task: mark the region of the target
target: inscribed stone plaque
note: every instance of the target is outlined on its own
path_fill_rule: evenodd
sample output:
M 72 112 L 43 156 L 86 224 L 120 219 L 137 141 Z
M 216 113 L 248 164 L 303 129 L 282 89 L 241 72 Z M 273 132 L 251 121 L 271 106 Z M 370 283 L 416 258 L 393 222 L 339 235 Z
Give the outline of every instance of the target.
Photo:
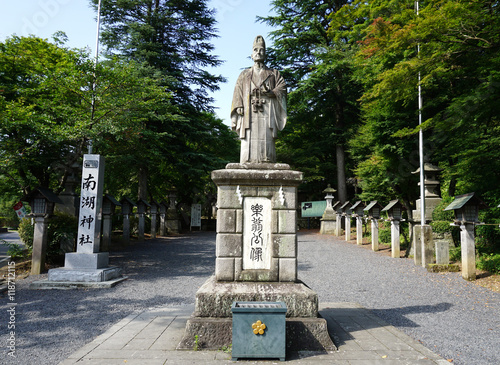
M 257 197 L 247 197 L 244 199 L 243 210 L 243 270 L 271 269 L 272 248 L 271 233 L 271 200 L 267 198 Z
M 191 227 L 201 227 L 201 204 L 193 204 L 191 207 Z
M 82 174 L 81 195 L 80 203 L 79 224 L 77 240 L 77 253 L 99 253 L 101 218 L 101 211 L 103 191 L 104 169 L 104 159 L 99 155 L 92 155 L 86 154 L 84 157 Z

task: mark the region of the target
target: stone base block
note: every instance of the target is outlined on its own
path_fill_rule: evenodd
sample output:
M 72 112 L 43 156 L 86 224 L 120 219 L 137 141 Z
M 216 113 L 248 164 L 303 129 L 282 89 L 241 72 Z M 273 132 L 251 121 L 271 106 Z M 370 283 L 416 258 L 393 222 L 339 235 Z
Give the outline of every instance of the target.
M 111 280 L 99 282 L 78 282 L 56 281 L 42 280 L 33 282 L 29 285 L 29 289 L 37 289 L 35 290 L 44 289 L 63 289 L 61 290 L 82 288 L 89 289 L 101 289 L 110 288 L 115 286 L 119 283 L 129 278 L 125 276 L 122 276 Z
M 63 268 L 58 268 L 49 270 L 48 275 L 48 281 L 59 282 L 103 282 L 111 280 L 120 277 L 122 272 L 121 268 L 115 267 L 109 267 L 98 269 L 73 269 L 65 267 Z
M 285 302 L 288 308 L 287 317 L 295 318 L 293 317 L 316 318 L 318 315 L 318 295 L 304 284 L 300 282 L 295 283 L 291 282 L 219 282 L 215 280 L 215 276 L 211 276 L 199 289 L 196 294 L 195 312 L 194 317 L 231 318 L 231 306 L 234 301 L 260 301 Z
M 321 318 L 286 318 L 286 345 L 287 351 L 333 351 L 338 350 L 331 339 L 328 332 L 326 319 Z M 207 349 L 219 349 L 225 346 L 228 347 L 232 344 L 232 318 L 208 318 L 192 317 L 187 322 L 184 337 L 176 348 L 179 350 L 193 350 L 195 343 L 195 336 L 198 336 L 198 348 Z
M 335 234 L 336 230 L 336 220 L 329 220 L 323 219 L 321 220 L 320 229 L 320 234 Z
M 72 252 L 65 254 L 65 263 L 64 267 L 67 269 L 84 270 L 95 270 L 104 268 L 108 267 L 109 263 L 109 252 L 91 253 L 84 253 Z

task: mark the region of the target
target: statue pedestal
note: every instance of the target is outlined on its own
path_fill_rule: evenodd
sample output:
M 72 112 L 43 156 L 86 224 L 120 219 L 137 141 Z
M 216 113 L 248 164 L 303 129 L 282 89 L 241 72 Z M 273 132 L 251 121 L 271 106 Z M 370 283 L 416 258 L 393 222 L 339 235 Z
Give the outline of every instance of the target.
M 216 258 L 215 274 L 197 291 L 195 312 L 187 324 L 184 338 L 177 348 L 182 349 L 192 349 L 197 335 L 199 347 L 214 349 L 231 344 L 231 306 L 234 301 L 284 301 L 287 306 L 287 346 L 294 350 L 334 350 L 335 347 L 328 334 L 325 320 L 318 317 L 318 295 L 302 283 L 297 281 L 297 240 L 296 231 L 297 187 L 302 181 L 303 173 L 291 170 L 287 164 L 256 163 L 240 164 L 227 164 L 226 169 L 213 171 L 212 178 L 218 188 L 217 217 Z

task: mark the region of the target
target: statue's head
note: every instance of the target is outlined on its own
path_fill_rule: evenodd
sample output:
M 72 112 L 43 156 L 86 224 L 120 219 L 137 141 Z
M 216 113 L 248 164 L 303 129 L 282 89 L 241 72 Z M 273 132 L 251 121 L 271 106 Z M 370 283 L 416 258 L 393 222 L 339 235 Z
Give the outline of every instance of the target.
M 264 62 L 266 59 L 266 48 L 264 39 L 262 36 L 258 35 L 255 39 L 253 43 L 252 56 L 253 61 L 256 62 Z

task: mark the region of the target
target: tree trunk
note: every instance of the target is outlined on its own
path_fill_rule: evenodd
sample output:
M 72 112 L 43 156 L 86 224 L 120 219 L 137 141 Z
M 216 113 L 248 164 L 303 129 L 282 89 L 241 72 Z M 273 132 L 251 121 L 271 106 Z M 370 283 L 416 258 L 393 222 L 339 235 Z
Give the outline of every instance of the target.
M 146 201 L 148 200 L 148 191 L 147 187 L 148 175 L 148 168 L 145 166 L 141 166 L 140 168 L 139 166 L 138 177 L 138 199 L 142 199 Z
M 337 144 L 336 147 L 336 156 L 337 174 L 337 178 L 338 188 L 337 186 L 338 194 L 338 199 L 343 203 L 347 201 L 347 191 L 346 187 L 345 168 L 345 154 L 343 145 Z

